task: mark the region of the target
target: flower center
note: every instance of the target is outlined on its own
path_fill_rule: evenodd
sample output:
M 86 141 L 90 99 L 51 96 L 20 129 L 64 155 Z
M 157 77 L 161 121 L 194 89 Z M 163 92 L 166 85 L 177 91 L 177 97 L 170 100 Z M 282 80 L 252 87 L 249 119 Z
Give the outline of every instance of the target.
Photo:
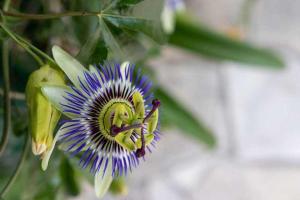
M 152 132 L 156 129 L 158 117 L 157 115 L 158 111 L 157 110 L 160 105 L 160 101 L 156 99 L 155 98 L 152 102 L 152 108 L 145 118 L 141 119 L 135 118 L 135 117 L 130 121 L 135 122 L 127 126 L 123 124 L 116 124 L 114 123 L 111 127 L 111 136 L 116 137 L 118 137 L 118 134 L 125 131 L 136 130 L 140 132 L 141 142 L 141 147 L 137 149 L 135 153 L 137 157 L 143 157 L 145 154 L 145 149 L 146 145 L 144 129 L 143 126 L 147 126 L 147 135 L 151 137 Z M 127 142 L 128 142 L 129 136 L 131 135 L 127 135 Z M 128 148 L 130 149 L 130 143 L 128 143 Z M 152 140 L 153 139 L 149 140 L 152 141 Z
M 113 124 L 117 124 L 119 126 L 127 124 L 134 114 L 134 110 L 133 106 L 129 101 L 122 99 L 112 99 L 103 107 L 98 118 L 99 125 L 101 132 L 106 138 L 110 140 L 114 140 L 114 136 L 111 135 L 111 128 Z M 121 119 L 117 120 L 119 121 L 114 120 L 116 113 Z

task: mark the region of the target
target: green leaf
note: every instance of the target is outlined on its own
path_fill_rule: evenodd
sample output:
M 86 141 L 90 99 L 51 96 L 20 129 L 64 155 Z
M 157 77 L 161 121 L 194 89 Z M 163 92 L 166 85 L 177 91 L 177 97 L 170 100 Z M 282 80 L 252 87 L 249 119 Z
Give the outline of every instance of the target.
M 154 40 L 159 43 L 162 43 L 166 41 L 160 25 L 156 23 L 152 20 L 143 19 L 130 16 L 125 16 L 109 14 L 103 14 L 103 18 L 118 28 L 122 29 L 126 29 L 134 31 L 141 32 Z
M 145 0 L 143 1 L 135 6 L 134 6 L 132 14 L 132 16 L 139 18 L 151 20 L 153 20 L 155 23 L 160 24 L 161 20 L 161 15 L 164 5 L 165 1 L 163 0 Z
M 17 103 L 16 99 L 14 102 L 13 100 L 12 113 L 12 117 L 11 115 L 12 121 L 12 129 L 14 134 L 18 137 L 28 132 L 28 115 L 25 102 L 19 101 Z M 1 116 L 1 111 L 0 114 Z
M 174 32 L 169 39 L 169 43 L 178 47 L 186 49 L 194 52 L 201 55 L 207 56 L 211 58 L 223 60 L 230 60 L 256 65 L 260 65 L 267 66 L 275 68 L 282 68 L 284 64 L 281 58 L 277 55 L 269 50 L 255 47 L 249 44 L 231 39 L 227 37 L 212 31 L 204 27 L 200 26 L 192 20 L 185 15 L 181 14 L 182 15 L 177 15 L 176 22 L 176 27 Z
M 91 64 L 89 62 L 91 56 L 94 52 L 97 47 L 97 46 L 99 43 L 101 34 L 101 30 L 100 25 L 98 25 L 95 31 L 89 36 L 84 44 L 81 48 L 77 56 L 76 57 L 80 62 L 87 65 L 87 64 Z
M 97 27 L 98 21 L 97 17 L 91 16 L 87 16 L 85 17 L 75 17 L 70 19 L 71 23 L 70 27 L 73 31 L 72 37 L 73 33 L 74 35 L 81 44 L 84 44 L 87 38 L 82 36 L 89 36 L 95 32 L 95 28 Z M 104 0 L 100 0 L 102 1 L 96 0 L 88 0 L 88 4 L 86 0 L 73 0 L 71 1 L 65 1 L 67 11 L 68 10 L 74 11 L 83 10 L 89 12 L 99 12 L 103 7 L 105 3 L 108 3 Z
M 119 44 L 115 38 L 114 37 L 107 25 L 105 21 L 104 21 L 102 17 L 99 17 L 99 21 L 101 29 L 101 33 L 104 40 L 107 46 L 113 55 L 113 58 L 116 60 L 124 60 L 125 56 L 124 53 L 119 45 Z
M 143 1 L 144 0 L 121 0 L 117 3 L 120 5 L 134 5 L 139 3 Z
M 61 162 L 60 167 L 60 176 L 63 184 L 65 188 L 68 193 L 74 196 L 78 195 L 80 192 L 80 188 L 78 183 L 76 179 L 76 175 L 74 170 L 72 166 L 69 162 L 67 158 L 64 157 Z
M 100 39 L 97 44 L 96 47 L 90 56 L 88 62 L 90 64 L 97 64 L 102 63 L 107 59 L 107 55 L 108 53 L 107 49 L 105 45 L 105 42 L 101 39 Z
M 204 143 L 209 147 L 211 148 L 215 146 L 216 142 L 215 138 L 209 129 L 202 124 L 188 111 L 181 105 L 177 102 L 170 96 L 161 88 L 156 88 L 155 92 L 155 97 L 159 99 L 161 102 L 161 119 L 163 124 L 165 124 L 175 126 L 180 129 L 185 133 L 189 134 L 194 137 L 198 139 Z

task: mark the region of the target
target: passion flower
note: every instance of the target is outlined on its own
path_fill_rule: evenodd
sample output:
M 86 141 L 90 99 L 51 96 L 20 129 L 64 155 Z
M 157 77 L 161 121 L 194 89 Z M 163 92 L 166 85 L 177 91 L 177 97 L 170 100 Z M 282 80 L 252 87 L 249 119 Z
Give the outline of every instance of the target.
M 147 151 L 151 153 L 151 149 L 159 139 L 158 118 L 158 108 L 160 104 L 159 100 L 154 99 L 150 89 L 152 84 L 150 80 L 139 72 L 135 75 L 133 66 L 128 63 L 118 64 L 107 63 L 99 66 L 90 66 L 88 71 L 80 63 L 59 47 L 53 46 L 53 56 L 58 65 L 65 73 L 72 83 L 67 87 L 62 87 L 49 85 L 42 88 L 43 93 L 54 106 L 70 119 L 65 120 L 55 136 L 54 141 L 60 141 L 62 149 L 69 152 L 73 155 L 78 155 L 81 157 L 79 164 L 84 168 L 89 167 L 91 173 L 95 174 L 95 187 L 97 196 L 102 198 L 114 178 L 125 175 L 139 164 L 139 158 L 144 157 Z

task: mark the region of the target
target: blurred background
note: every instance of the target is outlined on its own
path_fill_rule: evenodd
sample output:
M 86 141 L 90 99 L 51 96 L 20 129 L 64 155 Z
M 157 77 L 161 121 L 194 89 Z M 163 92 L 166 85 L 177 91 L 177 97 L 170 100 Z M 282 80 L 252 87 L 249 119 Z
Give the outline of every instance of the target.
M 159 81 L 168 91 L 188 108 L 200 120 L 204 121 L 213 131 L 217 139 L 217 147 L 212 151 L 202 148 L 193 138 L 187 137 L 175 129 L 163 131 L 164 135 L 156 151 L 129 178 L 129 195 L 123 199 L 140 199 L 155 200 L 164 199 L 181 200 L 185 199 L 196 200 L 204 199 L 209 200 L 263 200 L 267 199 L 278 200 L 294 200 L 299 199 L 300 193 L 299 187 L 300 183 L 300 129 L 299 116 L 300 110 L 300 85 L 299 81 L 300 69 L 300 14 L 298 10 L 300 2 L 291 0 L 286 1 L 276 0 L 223 0 L 186 0 L 186 9 L 194 14 L 200 22 L 226 34 L 237 36 L 244 40 L 270 48 L 281 53 L 285 61 L 285 68 L 281 70 L 271 70 L 230 62 L 221 62 L 203 59 L 183 51 L 168 46 L 163 49 L 162 57 L 153 61 L 153 68 L 157 73 Z M 253 4 L 248 8 L 250 13 L 245 13 L 245 4 Z M 244 14 L 249 15 L 247 21 L 241 22 Z
M 162 199 L 183 200 L 219 200 L 298 200 L 300 195 L 300 124 L 297 120 L 300 116 L 300 84 L 298 76 L 300 76 L 300 1 L 288 0 L 185 0 L 186 11 L 200 24 L 224 35 L 232 40 L 248 42 L 259 47 L 269 48 L 280 55 L 285 63 L 283 68 L 275 68 L 229 61 L 204 57 L 177 47 L 173 44 L 163 46 L 160 50 L 161 55 L 147 60 L 147 64 L 156 76 L 155 81 L 174 99 L 195 117 L 215 138 L 216 144 L 214 148 L 209 148 L 190 133 L 194 132 L 187 122 L 182 128 L 171 127 L 162 129 L 163 136 L 155 151 L 147 156 L 147 162 L 143 162 L 126 178 L 128 190 L 127 196 L 106 195 L 104 199 L 109 200 L 158 200 Z M 75 48 L 70 47 L 68 42 L 58 40 L 59 33 L 51 32 L 54 36 L 48 44 L 42 43 L 47 35 L 36 28 L 41 24 L 33 22 L 25 27 L 26 36 L 41 48 L 49 50 L 49 43 L 64 44 L 66 48 L 72 52 Z M 24 70 L 20 74 L 17 67 L 25 58 L 15 59 L 12 82 L 22 81 L 23 86 L 34 67 L 22 66 Z M 79 195 L 66 198 L 69 200 L 96 199 L 93 186 L 84 180 L 80 182 L 82 189 Z M 18 142 L 11 142 L 12 149 L 6 155 L 7 162 L 0 161 L 0 167 L 7 169 L 16 162 L 9 155 L 19 151 Z M 58 185 L 60 179 L 55 179 L 42 191 L 45 196 L 56 191 L 50 184 Z M 59 11 L 58 1 L 54 1 L 48 11 Z M 27 171 L 39 169 L 37 158 L 34 166 L 25 166 Z M 58 164 L 54 161 L 46 176 L 50 176 Z M 209 144 L 212 140 L 202 135 L 199 140 Z M 22 92 L 22 86 L 13 86 L 14 91 Z M 12 123 L 24 132 L 25 127 L 19 126 L 18 121 Z M 40 34 L 41 38 L 29 33 L 31 29 Z M 35 12 L 45 10 L 32 6 L 31 10 Z M 53 22 L 48 25 L 57 28 L 57 24 Z M 65 34 L 63 30 L 54 28 L 49 31 L 58 30 Z M 25 10 L 30 6 L 19 6 Z M 38 181 L 34 183 L 42 185 L 43 181 Z M 80 40 L 75 42 L 78 49 Z M 23 95 L 17 98 L 25 100 Z M 182 121 L 188 115 L 183 114 Z M 5 169 L 0 175 L 4 177 Z M 172 114 L 180 115 L 180 111 Z M 43 197 L 33 199 L 49 199 Z M 26 74 L 25 79 L 21 74 Z

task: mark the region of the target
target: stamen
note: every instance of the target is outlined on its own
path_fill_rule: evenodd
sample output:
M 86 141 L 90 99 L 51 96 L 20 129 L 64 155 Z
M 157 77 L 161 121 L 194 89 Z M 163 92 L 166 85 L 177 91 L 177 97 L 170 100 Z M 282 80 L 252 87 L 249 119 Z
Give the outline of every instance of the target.
M 144 123 L 151 117 L 153 113 L 157 110 L 160 105 L 160 101 L 158 99 L 154 99 L 152 102 L 152 104 L 153 106 L 151 110 L 144 119 L 143 122 Z
M 144 132 L 142 127 L 141 132 L 141 143 L 142 141 L 141 148 L 139 149 L 137 149 L 135 153 L 138 158 L 143 157 L 145 154 L 145 145 Z
M 145 142 L 144 131 L 142 127 L 141 132 L 141 148 L 136 151 L 135 153 L 138 158 L 143 157 L 145 154 Z M 143 122 L 143 124 L 149 119 L 158 108 L 160 105 L 160 101 L 158 99 L 154 99 L 152 102 L 153 107 L 152 108 L 151 110 L 144 119 Z
M 125 127 L 125 125 L 120 126 L 122 127 L 115 126 L 117 125 L 112 125 L 111 128 L 111 136 L 115 137 L 116 136 L 120 133 L 126 131 L 133 129 L 140 128 L 141 128 L 143 124 L 139 123 L 140 124 L 136 124 L 130 125 Z
M 112 125 L 110 130 L 112 138 L 118 135 L 119 133 L 133 129 L 141 128 L 141 148 L 137 149 L 135 153 L 138 158 L 143 157 L 145 154 L 145 141 L 144 130 L 142 127 L 150 118 L 160 105 L 160 101 L 158 99 L 154 99 L 152 102 L 152 106 L 153 105 L 151 110 L 144 119 L 142 123 L 135 124 L 124 127 L 126 126 L 124 124 L 119 127 L 115 125 Z

